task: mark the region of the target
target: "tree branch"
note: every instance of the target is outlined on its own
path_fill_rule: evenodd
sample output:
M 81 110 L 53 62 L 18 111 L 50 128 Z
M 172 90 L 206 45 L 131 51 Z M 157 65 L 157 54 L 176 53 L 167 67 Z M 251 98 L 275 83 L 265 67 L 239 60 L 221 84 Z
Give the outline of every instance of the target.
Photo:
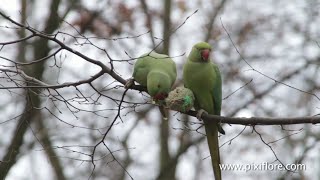
M 227 0 L 222 0 L 220 3 L 215 9 L 210 17 L 210 19 L 207 27 L 208 29 L 207 33 L 205 37 L 205 41 L 208 42 L 211 38 L 211 36 L 213 31 L 213 27 L 216 20 L 217 16 L 223 8 L 226 3 Z M 212 3 L 213 5 L 213 2 Z
M 146 26 L 149 27 L 150 33 L 149 32 L 150 36 L 150 39 L 154 48 L 156 45 L 154 38 L 153 28 L 152 21 L 152 17 L 150 13 L 149 14 L 149 10 L 147 4 L 145 0 L 140 0 L 141 5 L 147 22 L 145 23 L 147 23 Z
M 113 77 L 114 79 L 124 85 L 127 81 L 117 74 L 110 68 L 108 67 L 100 61 L 92 59 L 81 53 L 69 47 L 59 40 L 54 36 L 41 33 L 30 27 L 19 23 L 10 18 L 0 11 L 0 15 L 14 24 L 31 32 L 35 36 L 41 37 L 55 42 L 60 45 L 61 49 L 64 49 L 80 57 L 89 62 L 97 65 L 103 69 L 91 78 L 81 81 L 73 83 L 67 83 L 59 85 L 55 85 L 51 86 L 39 81 L 28 75 L 22 71 L 17 71 L 6 69 L 1 69 L 1 71 L 16 73 L 21 74 L 27 80 L 31 80 L 35 82 L 41 86 L 10 87 L 13 88 L 49 88 L 56 89 L 69 86 L 76 86 L 80 84 L 92 82 L 95 79 L 101 76 L 106 73 Z M 307 123 L 316 124 L 320 122 L 320 118 L 316 116 L 306 117 L 282 118 L 273 118 L 255 117 L 247 118 L 227 117 L 210 115 L 204 114 L 202 119 L 219 121 L 223 123 L 235 124 L 248 125 L 277 125 L 300 124 Z M 138 85 L 134 85 L 129 88 L 140 91 L 146 91 L 145 87 Z M 196 117 L 196 111 L 191 111 L 185 114 Z M 292 74 L 296 74 L 298 72 L 294 72 L 289 75 L 283 78 L 283 80 Z M 9 87 L 0 87 L 2 89 L 7 88 L 11 88 Z M 233 115 L 235 113 L 230 113 Z M 273 85 L 271 89 L 273 89 Z M 301 69 L 297 70 L 300 71 Z
M 246 125 L 252 125 L 250 126 L 259 125 L 282 125 L 303 124 L 316 124 L 320 123 L 320 116 L 315 115 L 317 116 L 297 117 L 286 118 L 284 117 L 273 118 L 261 117 L 248 117 L 250 118 L 242 117 L 228 117 L 213 115 L 207 114 L 203 114 L 201 117 L 202 119 L 211 121 L 215 121 L 223 123 L 233 124 Z M 187 114 L 191 116 L 196 117 L 197 111 L 190 111 L 185 114 Z
M 76 55 L 89 62 L 98 66 L 102 69 L 103 72 L 108 74 L 123 85 L 126 84 L 127 81 L 117 74 L 110 68 L 100 61 L 93 59 L 77 51 L 66 45 L 61 41 L 56 38 L 56 36 L 46 34 L 39 32 L 32 28 L 19 23 L 3 13 L 3 12 L 0 11 L 0 15 L 11 22 L 19 27 L 24 28 L 31 32 L 34 36 L 37 36 L 45 39 L 50 40 L 58 44 L 61 48 L 66 50 Z M 145 88 L 141 86 L 134 85 L 130 87 L 130 89 L 134 89 L 139 91 L 143 91 L 147 90 Z

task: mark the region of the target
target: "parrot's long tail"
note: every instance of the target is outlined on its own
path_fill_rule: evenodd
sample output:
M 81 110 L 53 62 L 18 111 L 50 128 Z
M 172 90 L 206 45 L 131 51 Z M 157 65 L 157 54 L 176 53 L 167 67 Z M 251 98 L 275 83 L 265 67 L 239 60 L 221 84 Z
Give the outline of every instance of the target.
M 216 123 L 215 122 L 205 121 L 204 120 L 205 125 L 205 129 L 207 137 L 207 140 L 210 152 L 212 165 L 214 174 L 215 180 L 221 180 L 221 176 L 220 161 L 219 145 L 218 138 L 218 127 Z

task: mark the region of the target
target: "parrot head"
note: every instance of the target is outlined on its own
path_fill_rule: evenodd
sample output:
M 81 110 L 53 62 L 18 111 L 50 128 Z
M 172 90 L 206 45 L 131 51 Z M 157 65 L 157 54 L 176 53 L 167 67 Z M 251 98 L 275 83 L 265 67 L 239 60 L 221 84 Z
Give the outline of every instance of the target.
M 169 76 L 161 72 L 151 72 L 153 73 L 149 73 L 148 77 L 147 88 L 149 95 L 156 101 L 161 101 L 168 97 L 168 93 L 170 92 L 172 83 L 171 82 Z
M 210 58 L 209 59 L 210 53 L 212 48 L 211 45 L 205 42 L 200 42 L 196 44 L 195 44 L 192 49 L 189 55 L 189 59 L 190 57 L 191 61 L 200 62 L 208 62 Z

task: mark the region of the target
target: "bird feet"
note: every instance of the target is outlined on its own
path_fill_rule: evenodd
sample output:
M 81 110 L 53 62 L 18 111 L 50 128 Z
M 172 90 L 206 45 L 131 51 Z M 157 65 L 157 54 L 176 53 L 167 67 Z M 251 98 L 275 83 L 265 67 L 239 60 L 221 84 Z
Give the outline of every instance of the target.
M 208 112 L 202 109 L 198 110 L 198 111 L 196 115 L 197 119 L 201 121 L 201 117 L 204 113 L 207 114 L 208 114 Z
M 204 113 L 207 114 L 208 114 L 208 112 L 202 109 L 198 110 L 198 111 L 196 115 L 197 119 L 201 121 L 201 117 Z M 222 127 L 219 121 L 216 125 L 217 125 L 217 128 L 218 132 L 224 135 L 225 135 L 225 132 Z
M 127 89 L 131 87 L 134 83 L 134 78 L 131 78 L 127 80 L 125 85 L 125 89 Z

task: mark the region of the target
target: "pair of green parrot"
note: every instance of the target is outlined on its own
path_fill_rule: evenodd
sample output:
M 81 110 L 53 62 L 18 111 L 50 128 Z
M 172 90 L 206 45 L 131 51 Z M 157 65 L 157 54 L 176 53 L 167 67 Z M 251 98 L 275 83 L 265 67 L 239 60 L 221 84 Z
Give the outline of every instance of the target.
M 192 91 L 195 97 L 194 107 L 198 111 L 197 118 L 201 119 L 202 113 L 206 112 L 215 115 L 220 115 L 221 110 L 222 92 L 222 84 L 220 72 L 218 67 L 216 64 L 212 63 L 209 57 L 212 49 L 211 45 L 205 42 L 201 42 L 194 45 L 183 68 L 183 76 L 184 86 Z M 148 94 L 157 102 L 163 102 L 171 90 L 171 88 L 175 81 L 177 73 L 176 72 L 176 66 L 173 60 L 166 55 L 151 52 L 151 53 L 142 55 L 137 61 L 134 66 L 133 79 L 142 85 L 147 87 Z M 211 157 L 215 180 L 221 180 L 220 159 L 218 137 L 218 132 L 224 134 L 223 130 L 218 122 L 205 120 L 204 123 L 206 135 Z M 132 82 L 127 81 L 130 85 Z

